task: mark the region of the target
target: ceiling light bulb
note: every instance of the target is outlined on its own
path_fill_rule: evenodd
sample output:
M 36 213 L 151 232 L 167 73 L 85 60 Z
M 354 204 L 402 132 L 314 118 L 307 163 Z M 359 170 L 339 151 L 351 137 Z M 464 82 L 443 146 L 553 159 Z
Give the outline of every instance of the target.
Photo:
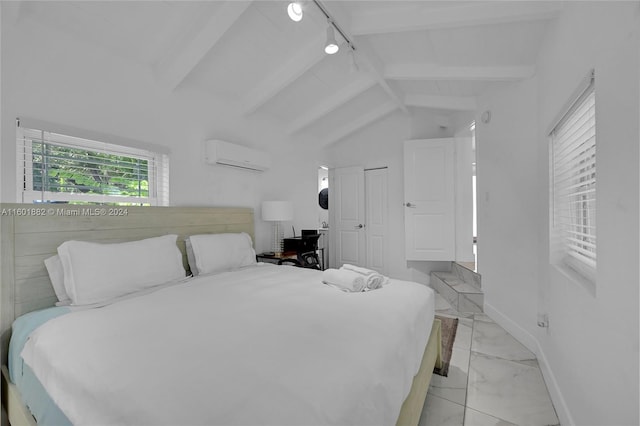
M 325 53 L 329 54 L 331 55 L 336 53 L 339 51 L 339 47 L 337 44 L 333 43 L 331 44 L 327 44 L 325 47 Z
M 334 54 L 338 52 L 339 48 L 339 47 L 335 38 L 334 30 L 332 25 L 329 25 L 327 29 L 327 38 L 324 49 L 327 54 Z
M 292 2 L 288 5 L 287 10 L 288 14 L 291 20 L 298 22 L 302 20 L 303 16 L 303 12 L 301 4 L 298 2 Z

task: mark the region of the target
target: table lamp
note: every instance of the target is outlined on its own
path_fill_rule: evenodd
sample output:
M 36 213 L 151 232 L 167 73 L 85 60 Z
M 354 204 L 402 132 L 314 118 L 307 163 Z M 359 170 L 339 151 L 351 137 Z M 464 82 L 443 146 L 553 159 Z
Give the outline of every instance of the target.
M 283 229 L 281 225 L 281 221 L 290 221 L 293 217 L 293 207 L 291 202 L 285 201 L 264 201 L 262 204 L 262 219 L 265 221 L 269 221 L 273 222 L 272 229 L 272 251 L 276 254 L 281 254 L 283 251 Z

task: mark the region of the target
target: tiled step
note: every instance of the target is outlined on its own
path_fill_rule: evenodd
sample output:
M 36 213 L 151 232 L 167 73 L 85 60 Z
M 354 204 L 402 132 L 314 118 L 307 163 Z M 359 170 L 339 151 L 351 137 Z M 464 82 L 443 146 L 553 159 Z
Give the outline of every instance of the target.
M 462 280 L 473 285 L 479 289 L 481 289 L 481 275 L 478 273 L 470 269 L 463 265 L 456 262 L 452 262 L 452 272 L 459 276 Z
M 453 263 L 451 272 L 431 272 L 431 286 L 449 302 L 453 308 L 460 312 L 468 312 L 479 313 L 483 312 L 484 295 L 481 290 L 481 279 L 480 275 L 461 266 Z

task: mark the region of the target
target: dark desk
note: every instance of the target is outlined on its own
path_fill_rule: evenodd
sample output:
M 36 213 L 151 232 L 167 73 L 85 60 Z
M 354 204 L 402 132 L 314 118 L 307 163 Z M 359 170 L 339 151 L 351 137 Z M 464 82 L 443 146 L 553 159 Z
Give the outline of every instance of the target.
M 318 240 L 321 234 L 311 234 L 309 235 L 304 235 L 295 237 L 285 238 L 283 240 L 283 249 L 285 253 L 291 253 L 289 252 L 297 253 L 320 252 L 319 263 L 320 269 L 325 270 L 324 253 L 324 248 L 318 248 Z
M 306 252 L 317 250 L 319 234 L 315 234 L 313 235 L 309 235 L 293 237 L 285 238 L 283 240 L 283 248 L 284 252 L 288 252 L 292 251 L 297 253 L 301 253 Z

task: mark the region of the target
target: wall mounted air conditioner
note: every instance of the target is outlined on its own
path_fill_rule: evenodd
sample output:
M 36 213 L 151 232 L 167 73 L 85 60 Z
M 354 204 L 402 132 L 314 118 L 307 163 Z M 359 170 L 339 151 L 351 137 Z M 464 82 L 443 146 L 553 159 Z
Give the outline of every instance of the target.
M 250 148 L 240 145 L 219 140 L 208 140 L 204 142 L 205 148 L 205 161 L 209 164 L 215 164 L 235 167 L 258 171 L 264 171 L 270 168 L 271 164 L 270 155 L 262 151 Z

